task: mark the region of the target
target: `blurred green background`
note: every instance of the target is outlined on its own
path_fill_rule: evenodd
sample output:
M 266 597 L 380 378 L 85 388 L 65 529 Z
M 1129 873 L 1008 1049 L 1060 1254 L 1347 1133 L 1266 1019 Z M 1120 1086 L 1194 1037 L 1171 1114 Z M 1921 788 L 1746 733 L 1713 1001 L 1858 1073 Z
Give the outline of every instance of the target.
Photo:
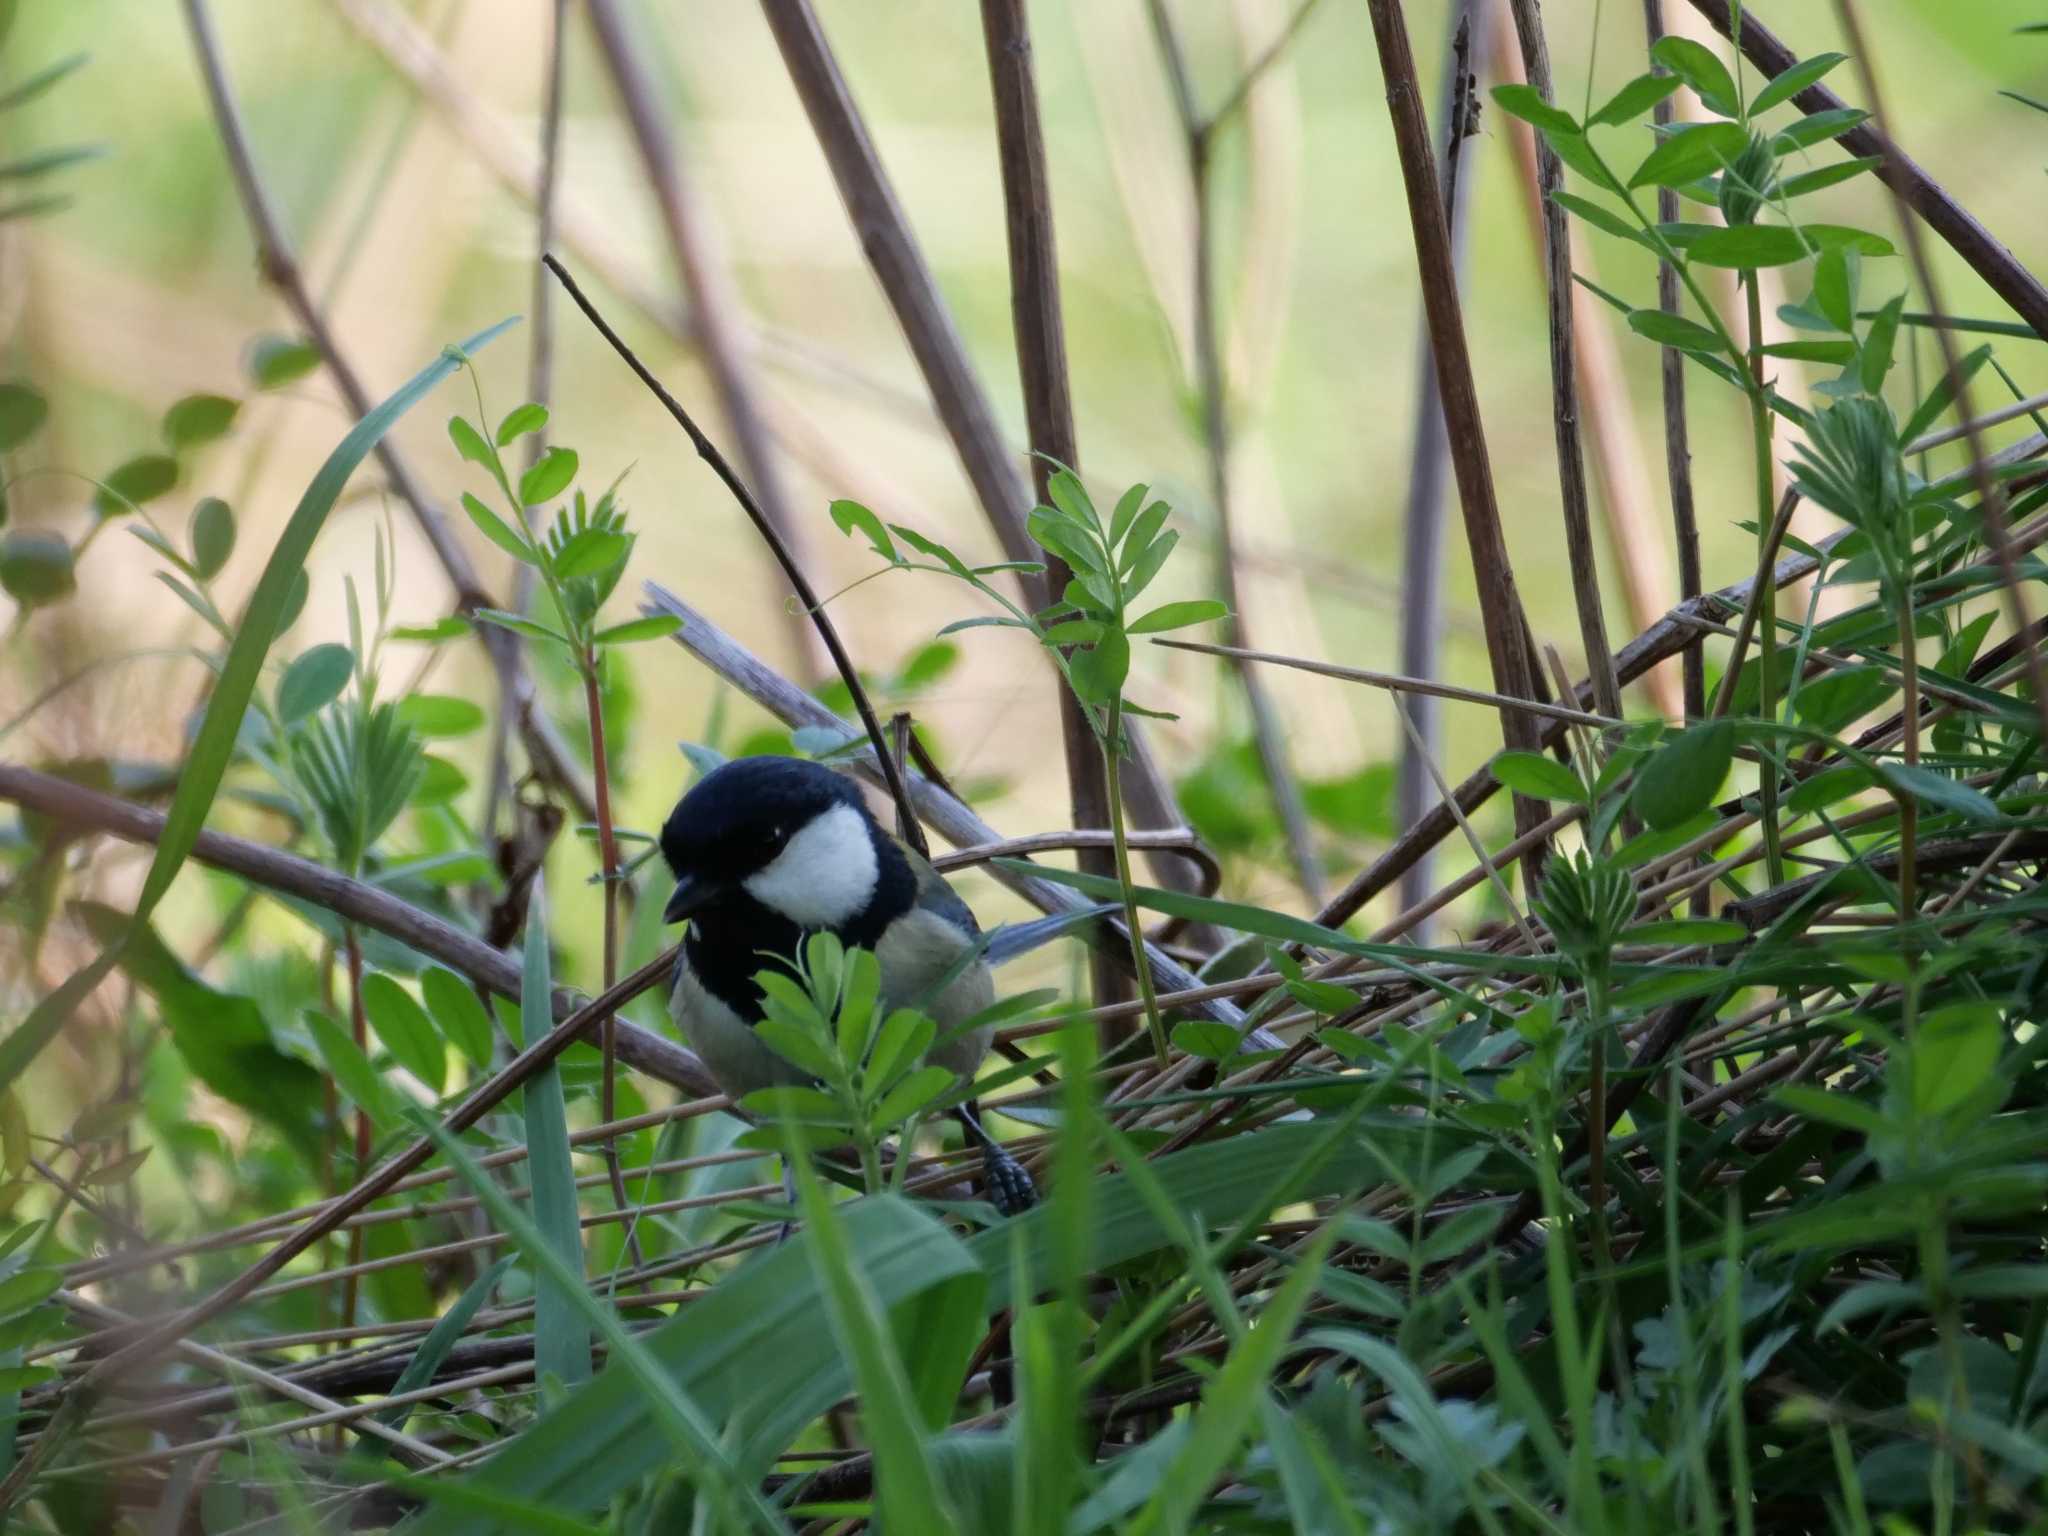
M 1416 404 L 1418 301 L 1412 245 L 1364 6 L 1322 0 L 1219 145 L 1220 270 L 1246 626 L 1260 646 L 1377 668 L 1396 665 L 1402 516 Z M 525 163 L 537 141 L 550 6 L 541 0 L 220 0 L 214 8 L 262 172 L 345 350 L 379 395 L 454 339 L 531 306 L 533 219 L 492 165 Z M 163 408 L 195 390 L 245 395 L 251 338 L 291 328 L 259 277 L 178 6 L 164 0 L 23 4 L 3 65 L 10 80 L 79 49 L 90 64 L 8 123 L 8 156 L 89 140 L 108 152 L 61 177 L 72 206 L 0 234 L 0 307 L 9 371 L 50 394 L 52 422 L 11 468 L 101 473 L 155 443 Z M 847 221 L 764 23 L 744 0 L 625 7 L 744 305 L 752 354 L 819 588 L 835 590 L 874 568 L 865 546 L 836 536 L 825 503 L 849 495 L 985 558 L 1000 558 Z M 1188 373 L 1192 201 L 1166 80 L 1140 0 L 1049 0 L 1033 6 L 1083 468 L 1100 498 L 1142 478 L 1174 502 L 1187 543 L 1165 596 L 1209 591 L 1212 523 Z M 820 15 L 1008 433 L 1022 440 L 1000 193 L 978 8 L 964 0 L 819 0 Z M 2038 0 L 1887 0 L 1864 8 L 1901 142 L 2031 267 L 2048 267 L 2048 119 L 1997 92 L 2048 96 L 2048 38 L 2012 32 L 2042 15 Z M 640 546 L 615 606 L 630 614 L 641 578 L 662 581 L 785 669 L 797 666 L 781 585 L 739 512 L 654 402 L 559 299 L 553 439 L 577 448 L 593 488 L 623 470 Z M 1533 626 L 1577 667 L 1580 648 L 1561 542 L 1539 261 L 1505 116 L 1488 105 L 1466 163 L 1473 183 L 1466 315 L 1509 540 Z M 620 272 L 667 304 L 680 292 L 647 185 L 579 7 L 571 6 L 562 186 L 565 260 L 717 437 L 732 441 L 700 363 L 595 273 Z M 912 701 L 957 777 L 1002 787 L 983 809 L 1007 833 L 1058 826 L 1067 814 L 1051 672 L 1013 635 L 980 630 Z M 222 586 L 236 600 L 346 416 L 318 373 L 253 403 L 152 512 L 178 535 L 201 495 L 233 503 L 244 540 Z M 1234 851 L 1232 891 L 1301 907 L 1256 796 L 1215 752 L 1243 732 L 1242 705 L 1211 661 L 1145 648 L 1134 692 L 1185 717 L 1154 737 L 1201 812 Z M 1269 676 L 1301 772 L 1318 782 L 1338 881 L 1391 830 L 1383 794 L 1401 731 L 1385 694 L 1278 671 Z M 151 577 L 158 561 L 132 538 L 96 539 L 79 576 L 87 598 L 34 621 L 0 682 L 6 710 L 88 656 L 192 641 L 198 621 Z M 191 664 L 143 660 L 100 674 L 6 743 L 14 756 L 174 759 L 204 676 Z M 687 779 L 677 742 L 704 738 L 718 685 L 677 649 L 635 648 L 622 821 L 651 829 Z M 1740 400 L 1693 369 L 1693 446 L 1709 586 L 1748 574 L 1748 458 Z M 1639 463 L 1637 542 L 1668 603 L 1675 591 L 1654 350 L 1603 315 L 1623 386 L 1593 412 Z M 976 600 L 948 582 L 892 573 L 833 605 L 859 659 L 886 678 Z M 1645 66 L 1640 6 L 1576 2 L 1547 8 L 1560 94 L 1598 101 Z M 1293 0 L 1183 0 L 1178 7 L 1202 97 L 1213 104 L 1288 21 Z M 343 575 L 369 582 L 372 529 L 388 512 L 369 469 L 315 549 L 311 604 L 284 649 L 344 636 Z M 400 425 L 398 442 L 445 505 L 476 481 L 441 429 L 469 400 L 450 385 Z M 1448 507 L 1446 675 L 1488 683 L 1455 505 Z M 9 492 L 16 525 L 82 530 L 92 491 L 79 479 L 36 475 Z M 397 505 L 400 621 L 423 622 L 449 610 L 441 571 Z M 1455 781 L 1499 745 L 1491 711 L 1448 705 L 1444 769 Z M 1813 215 L 1896 234 L 1884 191 L 1868 177 L 1818 195 Z M 1764 17 L 1802 56 L 1840 45 L 1831 5 L 1781 0 Z M 481 359 L 493 418 L 524 397 L 528 331 L 514 331 Z M 1640 304 L 1654 301 L 1643 253 L 1595 237 L 1598 280 Z M 425 686 L 488 701 L 495 689 L 474 645 L 440 655 Z M 1443 64 L 1445 5 L 1411 0 L 1407 13 L 1430 90 Z M 1950 310 L 2004 318 L 1985 287 L 1936 246 Z M 427 47 L 446 81 L 424 97 L 374 39 Z M 1615 642 L 1638 629 L 1611 541 L 1601 549 Z M 2048 389 L 2048 357 L 2018 341 L 1998 353 L 2023 391 Z M 561 932 L 595 931 L 593 895 L 558 875 Z M 1865 290 L 1880 302 L 1908 278 L 1899 257 L 1868 264 Z M 462 527 L 490 584 L 509 589 L 506 558 Z M 735 704 L 721 739 L 729 750 L 764 722 Z M 390 679 L 404 685 L 426 653 L 395 647 Z M 479 775 L 483 736 L 450 749 Z M 1987 372 L 1979 407 L 2004 402 Z M 1848 68 L 1828 83 L 1858 99 Z

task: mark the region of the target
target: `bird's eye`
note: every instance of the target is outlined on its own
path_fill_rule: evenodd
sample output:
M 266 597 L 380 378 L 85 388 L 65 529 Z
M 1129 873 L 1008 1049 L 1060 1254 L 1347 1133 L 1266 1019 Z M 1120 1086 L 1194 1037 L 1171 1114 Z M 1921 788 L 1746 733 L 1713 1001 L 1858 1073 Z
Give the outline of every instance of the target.
M 768 827 L 763 836 L 763 845 L 770 849 L 780 848 L 785 839 L 785 830 L 780 824 Z

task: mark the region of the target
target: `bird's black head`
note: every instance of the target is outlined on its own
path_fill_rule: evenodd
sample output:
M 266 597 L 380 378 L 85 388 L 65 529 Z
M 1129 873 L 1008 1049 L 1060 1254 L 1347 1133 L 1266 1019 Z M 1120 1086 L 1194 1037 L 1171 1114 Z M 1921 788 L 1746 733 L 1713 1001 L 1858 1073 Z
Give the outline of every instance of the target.
M 660 849 L 678 883 L 663 915 L 670 923 L 697 917 L 700 926 L 720 914 L 768 916 L 805 930 L 830 929 L 851 937 L 910 874 L 901 854 L 873 821 L 852 781 L 818 764 L 795 758 L 760 756 L 730 760 L 706 776 L 683 796 L 661 830 Z

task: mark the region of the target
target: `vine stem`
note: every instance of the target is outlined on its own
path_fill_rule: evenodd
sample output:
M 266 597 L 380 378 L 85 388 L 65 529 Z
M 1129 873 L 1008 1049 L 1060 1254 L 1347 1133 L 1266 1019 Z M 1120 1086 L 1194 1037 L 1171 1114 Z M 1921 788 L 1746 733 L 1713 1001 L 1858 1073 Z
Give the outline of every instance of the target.
M 1919 681 L 1914 614 L 1909 577 L 1898 584 L 1898 616 L 1902 695 L 1901 712 L 1903 757 L 1909 767 L 1919 766 Z M 1902 919 L 1909 925 L 1917 903 L 1917 841 L 1918 801 L 1911 793 L 1897 796 L 1900 819 L 1900 853 L 1898 875 Z M 1909 1028 L 1913 1020 L 1910 1009 L 1905 1017 Z M 1910 955 L 1911 946 L 1910 940 L 1904 940 Z
M 344 925 L 345 950 L 350 992 L 350 1010 L 352 1037 L 357 1049 L 367 1055 L 367 1022 L 362 998 L 363 958 L 360 944 L 354 924 Z M 354 1327 L 358 1304 L 359 1276 L 356 1270 L 363 1260 L 364 1228 L 354 1228 L 349 1234 L 347 1262 L 350 1271 L 344 1282 L 342 1317 L 344 1327 Z M 355 1117 L 354 1136 L 355 1177 L 360 1178 L 369 1163 L 372 1133 L 368 1113 L 358 1106 Z
M 620 885 L 620 859 L 611 811 L 608 765 L 596 647 L 587 645 L 578 661 L 584 684 L 593 769 L 593 788 L 604 891 L 602 986 L 608 993 L 616 983 L 619 953 L 618 908 Z M 604 1124 L 616 1120 L 616 1014 L 608 1009 L 599 1022 L 602 1056 L 601 1117 Z M 623 1212 L 630 1206 L 615 1140 L 605 1142 L 601 1149 L 616 1207 Z M 627 1240 L 634 1265 L 641 1265 L 636 1227 L 628 1225 Z
M 1118 882 L 1122 892 L 1134 970 L 1158 1065 L 1164 1069 L 1169 1063 L 1168 1042 L 1159 1009 L 1136 903 L 1121 782 L 1121 760 L 1118 746 L 1122 733 L 1122 699 L 1119 691 L 1107 706 L 1106 729 L 1102 745 Z
M 1767 584 L 1776 548 L 1771 536 L 1775 506 L 1771 453 L 1773 429 L 1764 374 L 1761 302 L 1757 273 L 1752 269 L 1743 273 L 1747 328 L 1747 363 L 1758 517 L 1759 584 Z M 1784 862 L 1778 823 L 1778 778 L 1775 753 L 1766 746 L 1759 781 L 1763 838 L 1768 877 L 1773 888 L 1784 883 Z M 1766 602 L 1759 624 L 1759 712 L 1767 721 L 1776 719 L 1774 672 L 1777 647 L 1775 602 Z

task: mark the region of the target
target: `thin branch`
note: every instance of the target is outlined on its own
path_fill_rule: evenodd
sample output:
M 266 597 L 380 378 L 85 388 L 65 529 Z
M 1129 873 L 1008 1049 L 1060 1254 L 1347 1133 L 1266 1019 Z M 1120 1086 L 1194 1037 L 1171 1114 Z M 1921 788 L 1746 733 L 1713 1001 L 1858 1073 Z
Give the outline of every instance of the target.
M 183 0 L 189 28 L 232 177 L 252 228 L 262 277 L 281 297 L 320 354 L 356 419 L 368 415 L 374 403 L 312 298 L 257 167 L 228 78 L 206 0 Z M 537 768 L 568 797 L 586 819 L 594 813 L 592 796 L 566 747 L 540 709 L 519 636 L 499 626 L 479 626 L 480 638 L 509 695 L 517 700 L 517 725 Z M 389 434 L 374 449 L 392 489 L 406 503 L 449 579 L 463 612 L 498 606 L 483 587 L 463 545 L 426 494 Z
M 1438 676 L 1446 622 L 1443 586 L 1444 508 L 1449 445 L 1426 320 L 1418 329 L 1416 407 L 1403 526 L 1403 569 L 1398 595 L 1401 669 L 1413 678 Z M 1439 190 L 1450 235 L 1454 276 L 1462 282 L 1469 242 L 1470 177 L 1461 175 L 1465 142 L 1479 131 L 1476 77 L 1490 34 L 1482 27 L 1475 42 L 1472 23 L 1479 0 L 1459 0 L 1451 15 L 1451 46 L 1439 96 L 1437 119 L 1443 136 Z M 1430 756 L 1440 749 L 1439 713 L 1432 698 L 1419 694 L 1407 717 L 1422 745 L 1418 751 L 1405 732 L 1397 767 L 1395 821 L 1401 829 L 1413 825 L 1430 808 Z M 1430 858 L 1425 853 L 1402 875 L 1400 905 L 1414 907 L 1428 896 L 1433 881 Z
M 594 327 L 688 435 L 697 452 L 728 489 L 775 556 L 846 685 L 879 760 L 892 801 L 904 812 L 911 834 L 908 840 L 921 855 L 928 852 L 912 812 L 901 774 L 887 748 L 887 740 L 856 669 L 822 603 L 774 525 L 748 487 L 680 403 L 595 308 L 560 262 L 550 254 L 543 261 Z
M 982 27 L 990 78 L 1005 212 L 1013 326 L 1032 460 L 1034 488 L 1041 503 L 1050 501 L 1049 480 L 1056 464 L 1081 469 L 1064 336 L 1052 199 L 1024 0 L 981 0 Z M 1112 824 L 1108 778 L 1100 747 L 1086 714 L 1070 688 L 1060 687 L 1058 695 L 1072 822 L 1081 829 L 1102 829 Z M 1094 999 L 1105 1004 L 1124 994 L 1120 976 L 1105 956 L 1094 956 Z M 1115 873 L 1114 851 L 1084 850 L 1079 867 L 1098 876 Z M 1047 552 L 1047 594 L 1063 591 L 1073 573 L 1058 556 Z
M 1700 542 L 1693 492 L 1686 399 L 1685 358 L 1676 348 L 1660 349 L 1666 466 L 1677 558 L 1680 601 L 1691 601 L 1704 589 Z M 1681 656 L 1684 708 L 1689 720 L 1705 716 L 1705 658 L 1701 646 L 1688 647 Z M 1659 309 L 1667 315 L 1681 315 L 1680 284 L 1676 264 L 1660 259 L 1658 273 Z M 1663 0 L 1644 0 L 1646 46 L 1653 48 L 1664 35 Z M 1678 198 L 1675 188 L 1658 188 L 1658 219 L 1663 224 L 1678 219 Z M 1654 123 L 1661 128 L 1671 123 L 1674 107 L 1668 95 L 1654 107 Z
M 645 62 L 645 46 L 636 42 L 616 0 L 587 0 L 586 11 L 654 198 L 661 225 L 688 304 L 694 335 L 734 443 L 739 466 L 780 541 L 801 564 L 806 554 L 803 531 L 792 512 L 780 460 L 759 405 L 760 384 L 753 368 L 746 326 L 740 316 L 738 294 L 709 217 L 668 124 L 670 114 L 660 102 Z M 828 662 L 803 614 L 784 607 L 795 656 L 813 682 Z
M 1226 380 L 1217 336 L 1215 255 L 1216 235 L 1213 199 L 1213 121 L 1200 114 L 1182 43 L 1165 0 L 1148 0 L 1148 9 L 1179 114 L 1194 206 L 1192 297 L 1194 365 L 1216 530 L 1218 590 L 1230 616 L 1223 621 L 1236 643 L 1249 644 L 1238 577 L 1231 500 L 1230 451 Z M 1284 746 L 1284 731 L 1262 680 L 1252 668 L 1232 662 L 1245 694 L 1256 750 L 1281 823 L 1296 879 L 1314 906 L 1323 901 L 1323 883 L 1310 824 L 1297 779 Z
M 1174 649 L 1233 658 L 1245 661 L 1272 664 L 1403 693 L 1485 705 L 1501 711 L 1518 711 L 1539 718 L 1599 728 L 1618 727 L 1627 724 L 1621 717 L 1593 713 L 1541 701 L 1518 699 L 1495 693 L 1430 680 L 1346 666 L 1272 652 L 1198 642 L 1159 638 L 1152 643 Z
M 1597 707 L 1605 714 L 1620 715 L 1619 688 L 1613 673 L 1592 539 L 1590 506 L 1584 453 L 1579 431 L 1579 391 L 1573 322 L 1574 284 L 1567 211 L 1552 196 L 1562 187 L 1562 163 L 1547 139 L 1537 138 L 1537 194 L 1541 207 L 1552 382 L 1552 410 L 1567 555 L 1582 639 Z M 1554 99 L 1547 45 L 1536 0 L 1509 0 L 1528 83 L 1546 103 Z
M 1398 0 L 1368 0 L 1416 247 L 1422 289 L 1450 444 L 1496 692 L 1523 699 L 1537 696 L 1523 637 L 1526 624 L 1502 530 L 1459 303 L 1448 227 L 1438 187 L 1405 20 Z M 1533 750 L 1537 737 L 1525 716 L 1513 711 L 1502 714 L 1502 734 L 1507 746 Z M 1539 803 L 1516 795 L 1516 826 L 1525 831 L 1543 819 Z
M 1253 59 L 1223 98 L 1209 113 L 1205 123 L 1205 133 L 1211 137 L 1243 108 L 1257 84 L 1292 48 L 1301 29 L 1316 8 L 1319 0 L 1300 0 L 1274 40 Z

